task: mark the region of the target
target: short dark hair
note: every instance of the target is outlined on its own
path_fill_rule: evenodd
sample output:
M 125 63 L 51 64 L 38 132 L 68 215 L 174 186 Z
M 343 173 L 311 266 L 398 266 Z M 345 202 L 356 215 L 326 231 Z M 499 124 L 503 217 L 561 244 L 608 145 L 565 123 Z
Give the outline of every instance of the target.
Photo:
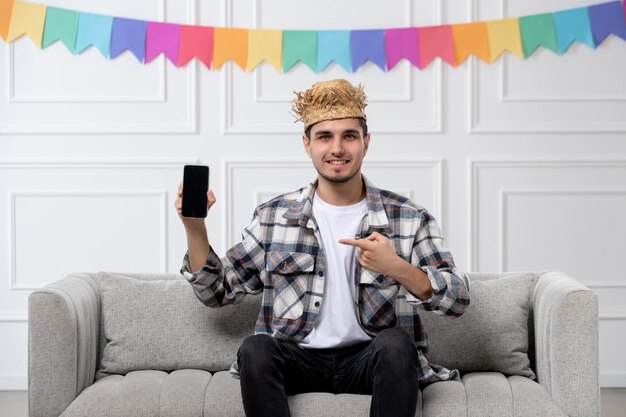
M 359 120 L 360 126 L 363 132 L 363 136 L 365 137 L 368 133 L 368 128 L 367 123 L 365 119 L 358 117 L 360 118 L 356 118 Z M 311 128 L 315 125 L 311 125 L 306 129 L 305 133 L 306 137 L 310 140 L 310 138 Z

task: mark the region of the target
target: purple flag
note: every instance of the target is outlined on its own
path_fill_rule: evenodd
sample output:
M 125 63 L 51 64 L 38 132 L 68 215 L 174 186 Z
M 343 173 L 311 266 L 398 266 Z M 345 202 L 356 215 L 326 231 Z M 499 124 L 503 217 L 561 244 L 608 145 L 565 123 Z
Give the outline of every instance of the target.
M 621 2 L 619 1 L 612 2 L 589 6 L 588 11 L 591 28 L 595 44 L 599 45 L 609 34 L 613 34 L 626 40 L 626 24 Z
M 178 66 L 179 45 L 180 33 L 180 25 L 176 24 L 172 24 L 155 22 L 147 22 L 146 33 L 146 44 L 145 63 L 149 62 L 161 53 L 162 53 L 176 66 Z
M 113 22 L 112 29 L 110 52 L 110 59 L 114 58 L 127 49 L 131 51 L 141 63 L 143 60 L 145 52 L 146 22 L 138 20 L 121 18 L 115 17 Z
M 401 59 L 405 58 L 411 62 L 415 67 L 419 67 L 420 58 L 419 55 L 419 45 L 418 28 L 403 28 L 399 29 L 389 29 L 385 30 L 385 49 L 387 61 L 387 67 L 390 71 Z
M 385 51 L 384 30 L 355 30 L 351 32 L 351 48 L 352 70 L 355 71 L 368 60 L 373 62 L 385 72 Z

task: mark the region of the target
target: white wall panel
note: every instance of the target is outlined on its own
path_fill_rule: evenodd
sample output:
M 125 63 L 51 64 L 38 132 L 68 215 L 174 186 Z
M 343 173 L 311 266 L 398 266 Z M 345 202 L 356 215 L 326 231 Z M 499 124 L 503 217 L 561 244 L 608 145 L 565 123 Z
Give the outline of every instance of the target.
M 350 74 L 334 63 L 320 76 L 301 63 L 287 73 L 280 73 L 268 64 L 262 64 L 253 74 L 245 74 L 233 64 L 229 63 L 223 72 L 222 134 L 275 134 L 286 133 L 297 134 L 299 129 L 289 111 L 293 91 L 312 84 L 320 79 L 345 78 L 356 84 L 361 82 L 367 85 L 367 94 L 371 105 L 368 110 L 372 130 L 381 133 L 415 133 L 442 132 L 441 101 L 442 90 L 441 67 L 438 61 L 419 73 L 405 61 L 401 61 L 391 72 L 384 72 L 369 61 L 358 73 Z M 339 2 L 331 0 L 308 2 L 249 0 L 229 3 L 232 7 L 225 7 L 224 23 L 229 26 L 242 27 L 297 29 L 346 29 L 344 17 L 354 13 L 354 5 L 349 2 Z M 441 2 L 431 1 L 423 2 L 399 1 L 386 4 L 384 14 L 380 9 L 380 2 L 373 0 L 363 0 L 358 5 L 360 18 L 357 27 L 375 28 L 436 25 L 441 21 Z
M 622 40 L 611 35 L 595 50 L 576 42 L 562 55 L 557 55 L 542 47 L 524 61 L 508 53 L 493 64 L 489 65 L 476 61 L 471 63 L 469 114 L 469 129 L 471 133 L 488 132 L 626 132 L 626 126 L 623 115 L 626 110 L 626 83 L 619 82 L 621 70 L 626 64 L 626 43 Z M 475 0 L 472 21 L 521 16 L 597 4 L 595 1 L 550 1 L 550 7 L 540 3 L 500 0 L 497 8 L 493 1 Z
M 45 285 L 56 277 L 62 277 L 73 271 L 115 270 L 144 271 L 151 270 L 165 272 L 167 261 L 167 243 L 166 190 L 139 190 L 95 192 L 90 189 L 68 191 L 45 191 L 11 192 L 11 226 L 12 232 L 11 289 L 35 289 Z M 142 250 L 136 250 L 139 242 Z
M 184 69 L 176 69 L 161 56 L 145 66 L 127 51 L 116 59 L 106 60 L 94 46 L 74 57 L 59 41 L 44 50 L 38 50 L 26 36 L 10 44 L 0 44 L 0 56 L 5 55 L 5 65 L 0 65 L 0 97 L 7 97 L 0 101 L 0 134 L 100 133 L 194 133 L 197 129 L 196 66 L 190 65 Z M 111 15 L 182 23 L 195 21 L 195 1 L 175 2 L 176 7 L 167 7 L 166 0 L 139 0 L 129 9 L 122 0 L 107 2 L 78 2 L 70 0 L 61 0 L 47 5 Z

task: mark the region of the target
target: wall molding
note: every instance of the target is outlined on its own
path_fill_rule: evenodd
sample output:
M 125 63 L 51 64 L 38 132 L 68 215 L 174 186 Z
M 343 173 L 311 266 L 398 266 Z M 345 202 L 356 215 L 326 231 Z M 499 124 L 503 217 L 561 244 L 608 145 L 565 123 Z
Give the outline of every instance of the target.
M 283 134 L 287 135 L 300 134 L 293 124 L 267 123 L 254 123 L 244 124 L 235 122 L 235 100 L 233 91 L 234 79 L 233 63 L 225 63 L 220 74 L 221 112 L 220 130 L 222 135 L 238 135 Z M 442 133 L 443 108 L 442 101 L 443 90 L 442 63 L 438 60 L 430 65 L 433 72 L 433 95 L 430 107 L 434 112 L 431 123 L 402 124 L 398 123 L 372 123 L 377 133 L 384 134 L 403 134 Z M 370 103 L 377 102 L 397 102 L 404 103 L 413 101 L 415 97 L 413 91 L 417 74 L 413 69 L 408 66 L 404 69 L 406 88 L 406 93 L 399 98 L 387 95 L 369 96 Z M 261 92 L 262 77 L 260 67 L 252 74 L 253 92 L 252 103 L 284 103 L 286 112 L 290 107 L 291 98 L 286 95 L 263 97 Z M 233 9 L 232 3 L 227 0 L 222 0 L 222 9 L 221 24 L 229 27 L 234 26 Z M 260 17 L 260 0 L 252 0 L 254 28 L 261 26 Z M 405 25 L 409 26 L 413 25 L 413 2 L 405 1 L 406 17 Z M 435 24 L 441 23 L 443 8 L 441 2 L 436 2 L 434 6 L 433 19 Z
M 626 123 L 545 123 L 541 122 L 529 124 L 508 122 L 504 123 L 484 123 L 480 121 L 479 90 L 479 65 L 486 65 L 471 55 L 468 59 L 467 96 L 467 134 L 515 133 L 626 133 Z M 503 56 L 500 60 L 489 65 L 498 65 L 499 71 L 499 81 L 498 92 L 495 98 L 500 104 L 507 104 L 529 102 L 542 102 L 595 103 L 606 102 L 613 103 L 626 101 L 626 96 L 596 95 L 590 97 L 581 95 L 563 96 L 550 99 L 544 99 L 539 96 L 530 95 L 526 97 L 508 98 L 505 87 L 506 76 L 505 71 L 509 56 Z M 467 8 L 467 14 L 469 22 L 481 20 L 478 12 L 480 0 L 469 0 Z M 507 2 L 503 0 L 498 0 L 499 10 L 497 18 L 504 18 L 508 16 Z
M 17 261 L 17 223 L 16 225 L 17 212 L 16 207 L 17 201 L 20 197 L 63 198 L 98 198 L 121 197 L 125 198 L 154 197 L 158 197 L 160 209 L 159 217 L 160 225 L 160 265 L 161 273 L 165 273 L 168 269 L 167 214 L 167 198 L 168 194 L 167 190 L 134 189 L 130 190 L 112 190 L 94 191 L 91 189 L 73 189 L 71 190 L 45 190 L 9 191 L 9 196 L 10 208 L 9 212 L 10 236 L 9 256 L 10 264 L 10 278 L 9 289 L 13 291 L 18 290 L 25 290 L 30 291 L 40 288 L 40 286 L 25 285 L 19 284 L 18 278 Z
M 467 271 L 475 271 L 478 265 L 478 242 L 479 221 L 478 214 L 478 207 L 479 174 L 482 169 L 497 168 L 574 168 L 578 169 L 599 168 L 626 168 L 626 160 L 612 159 L 577 160 L 533 159 L 502 159 L 493 158 L 489 159 L 468 159 L 467 168 L 468 209 L 466 222 L 467 226 L 467 240 L 466 244 L 467 266 Z
M 626 388 L 626 372 L 601 372 L 599 376 L 600 387 L 605 388 Z
M 0 312 L 0 323 L 23 323 L 28 322 L 28 313 L 24 312 Z
M 235 171 L 242 168 L 269 169 L 283 169 L 287 168 L 302 169 L 311 169 L 311 160 L 294 161 L 290 160 L 271 160 L 261 161 L 249 159 L 236 160 L 232 159 L 225 159 L 222 164 L 222 188 L 227 194 L 225 209 L 223 213 L 222 224 L 226 225 L 226 231 L 223 238 L 223 248 L 231 248 L 233 242 L 230 242 L 230 238 L 233 234 L 234 229 L 232 209 L 235 203 L 235 193 L 233 180 Z M 444 230 L 443 207 L 443 160 L 400 160 L 370 159 L 363 162 L 363 172 L 370 168 L 384 168 L 395 169 L 400 168 L 427 168 L 433 170 L 433 179 L 432 188 L 434 192 L 434 206 L 428 209 L 437 218 L 439 226 Z M 260 192 L 269 192 L 267 189 Z M 408 192 L 412 190 L 401 190 Z M 302 186 L 307 185 L 303 182 Z M 259 190 L 255 195 L 258 196 Z
M 68 135 L 81 134 L 125 134 L 129 135 L 140 134 L 194 134 L 199 132 L 197 116 L 199 106 L 198 101 L 198 63 L 188 64 L 186 84 L 187 97 L 186 101 L 188 110 L 184 122 L 171 124 L 139 123 L 122 124 L 116 123 L 102 124 L 98 125 L 94 123 L 87 124 L 69 123 L 60 124 L 42 123 L 5 124 L 0 126 L 0 135 L 18 135 L 22 134 L 45 135 L 64 134 Z M 138 97 L 118 98 L 99 97 L 86 99 L 69 99 L 61 96 L 38 99 L 36 98 L 20 99 L 16 97 L 15 86 L 15 67 L 14 44 L 10 44 L 7 49 L 8 97 L 8 103 L 21 105 L 30 103 L 34 105 L 77 104 L 93 105 L 98 103 L 109 104 L 119 104 L 168 103 L 169 91 L 167 73 L 172 70 L 163 55 L 155 59 L 163 61 L 159 66 L 161 81 L 159 92 L 153 97 L 149 98 Z M 187 0 L 187 20 L 192 23 L 196 21 L 197 9 L 197 0 Z M 159 0 L 159 16 L 162 20 L 166 20 L 166 0 Z
M 0 391 L 24 391 L 28 389 L 28 379 L 26 374 L 16 375 L 0 374 Z
M 594 189 L 524 189 L 500 189 L 499 192 L 499 244 L 498 267 L 498 272 L 502 273 L 508 269 L 508 263 L 505 255 L 507 251 L 507 238 L 509 234 L 507 226 L 507 210 L 509 206 L 508 198 L 512 196 L 588 196 L 622 195 L 626 197 L 626 189 L 606 189 L 602 190 Z M 622 286 L 626 287 L 626 283 Z

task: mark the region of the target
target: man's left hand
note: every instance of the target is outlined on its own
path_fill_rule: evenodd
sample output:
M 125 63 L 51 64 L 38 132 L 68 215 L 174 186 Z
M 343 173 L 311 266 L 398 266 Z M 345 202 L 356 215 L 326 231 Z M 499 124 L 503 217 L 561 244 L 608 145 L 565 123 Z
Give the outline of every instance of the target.
M 365 238 L 356 240 L 354 239 L 340 239 L 338 243 L 349 245 L 356 247 L 356 258 L 363 267 L 376 273 L 386 275 L 393 277 L 395 271 L 399 265 L 399 261 L 403 261 L 396 253 L 392 241 L 385 236 L 377 232 L 375 232 Z

